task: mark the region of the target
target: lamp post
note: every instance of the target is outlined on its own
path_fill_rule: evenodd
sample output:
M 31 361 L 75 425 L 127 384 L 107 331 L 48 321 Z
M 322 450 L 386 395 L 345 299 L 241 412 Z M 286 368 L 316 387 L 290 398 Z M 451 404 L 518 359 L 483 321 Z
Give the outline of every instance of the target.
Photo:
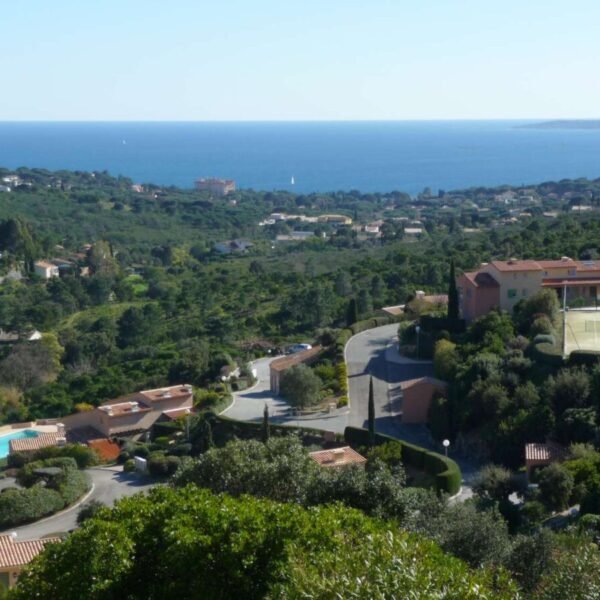
M 421 358 L 420 357 L 420 328 L 421 330 L 420 325 L 417 324 L 415 328 L 416 334 L 416 351 L 417 359 Z
M 443 447 L 444 445 L 445 452 L 445 456 L 448 457 L 448 449 L 450 445 L 450 441 L 448 439 L 444 439 L 442 442 Z

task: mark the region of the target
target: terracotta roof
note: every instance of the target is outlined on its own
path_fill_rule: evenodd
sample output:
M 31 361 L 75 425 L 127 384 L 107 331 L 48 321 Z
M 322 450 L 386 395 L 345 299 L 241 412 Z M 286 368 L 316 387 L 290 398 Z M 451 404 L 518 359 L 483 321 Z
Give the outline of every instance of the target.
M 383 307 L 381 310 L 393 316 L 397 316 L 401 315 L 404 311 L 405 306 L 404 304 L 402 305 Z
M 492 265 L 498 270 L 502 272 L 523 271 L 539 271 L 543 269 L 536 261 L 532 260 L 510 260 L 508 261 L 492 261 Z
M 402 390 L 408 389 L 425 383 L 433 385 L 442 388 L 446 389 L 447 385 L 447 382 L 437 379 L 433 377 L 426 376 L 424 377 L 416 378 L 400 382 L 400 386 Z
M 9 449 L 10 453 L 19 452 L 26 452 L 35 451 L 47 447 L 56 445 L 59 434 L 56 432 L 48 432 L 44 433 L 39 433 L 36 437 L 32 437 L 9 440 Z
M 120 448 L 118 444 L 107 439 L 97 439 L 93 440 L 89 440 L 87 445 L 98 453 L 102 460 L 107 461 L 112 461 L 116 460 L 120 453 Z
M 163 413 L 161 414 L 171 420 L 175 420 L 183 416 L 186 416 L 194 413 L 193 409 L 190 407 L 183 408 L 176 408 L 161 412 Z
M 109 403 L 101 405 L 98 409 L 105 413 L 110 417 L 118 417 L 132 414 L 145 413 L 151 411 L 152 409 L 144 405 L 140 405 L 136 402 L 123 402 L 119 403 Z
M 544 269 L 563 268 L 567 268 L 578 267 L 579 265 L 578 261 L 573 261 L 575 260 L 569 258 L 564 260 L 560 259 L 556 260 L 543 260 L 537 261 L 540 266 Z
M 565 449 L 561 446 L 552 442 L 547 443 L 528 443 L 525 447 L 525 455 L 526 461 L 545 461 L 549 462 L 559 460 L 565 457 L 566 453 Z
M 35 261 L 34 266 L 35 266 L 43 268 L 52 268 L 56 266 L 52 263 L 46 260 L 37 260 L 39 261 Z
M 26 565 L 34 559 L 44 548 L 46 544 L 50 543 L 61 542 L 60 538 L 56 537 L 24 541 L 18 541 L 11 535 L 2 535 L 0 538 L 0 567 L 9 567 L 22 566 Z
M 489 274 L 485 272 L 465 272 L 464 275 L 475 287 L 479 287 L 496 288 L 500 287 L 498 282 Z
M 144 400 L 148 400 L 150 402 L 157 402 L 167 399 L 180 398 L 184 398 L 193 394 L 192 386 L 188 385 L 178 385 L 169 387 L 151 390 L 141 391 L 140 394 Z
M 304 363 L 311 360 L 320 354 L 322 350 L 322 347 L 318 345 L 310 349 L 299 352 L 274 360 L 270 365 L 270 369 L 274 371 L 283 371 L 293 366 Z
M 347 447 L 337 448 L 329 450 L 325 450 L 309 453 L 309 457 L 322 467 L 337 467 L 351 465 L 355 464 L 359 465 L 367 463 L 367 459 L 351 448 L 348 445 Z
M 600 285 L 600 278 L 577 279 L 577 278 L 549 278 L 543 280 L 542 287 L 552 287 L 559 286 L 561 287 L 566 285 L 571 287 L 593 285 Z

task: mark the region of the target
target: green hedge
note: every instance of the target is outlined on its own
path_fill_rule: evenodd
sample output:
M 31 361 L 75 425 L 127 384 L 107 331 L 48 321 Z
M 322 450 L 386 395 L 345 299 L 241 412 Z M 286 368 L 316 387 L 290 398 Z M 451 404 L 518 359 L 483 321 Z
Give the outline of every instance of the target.
M 262 422 L 239 421 L 220 415 L 213 415 L 211 419 L 212 432 L 215 443 L 220 446 L 235 438 L 242 439 L 261 439 L 262 431 Z M 316 444 L 322 444 L 325 430 L 316 429 L 274 424 L 270 423 L 270 434 L 277 436 L 296 434 L 301 438 L 303 445 L 308 446 Z
M 578 350 L 571 352 L 571 353 L 568 359 L 569 366 L 594 366 L 600 363 L 600 352 L 591 350 Z
M 530 351 L 533 358 L 538 362 L 555 367 L 560 367 L 564 365 L 564 360 L 560 349 L 548 343 L 540 343 L 532 346 Z
M 89 485 L 86 475 L 77 469 L 77 464 L 74 458 L 64 457 L 31 462 L 22 468 L 17 475 L 17 480 L 25 489 L 9 489 L 0 494 L 0 528 L 11 527 L 39 519 L 56 512 L 73 503 L 89 489 Z M 35 469 L 57 467 L 61 472 L 52 475 L 35 473 Z
M 350 326 L 349 328 L 353 335 L 369 329 L 397 322 L 397 318 L 390 316 L 382 316 L 380 317 L 375 317 L 368 319 L 358 321 Z
M 460 491 L 462 475 L 459 467 L 456 462 L 440 454 L 429 451 L 422 447 L 382 434 L 377 433 L 375 437 L 375 444 L 379 445 L 392 442 L 400 444 L 402 448 L 402 462 L 406 465 L 422 470 L 434 477 L 437 491 L 454 495 Z M 347 443 L 358 446 L 367 446 L 369 442 L 368 430 L 352 427 L 346 427 L 344 434 Z

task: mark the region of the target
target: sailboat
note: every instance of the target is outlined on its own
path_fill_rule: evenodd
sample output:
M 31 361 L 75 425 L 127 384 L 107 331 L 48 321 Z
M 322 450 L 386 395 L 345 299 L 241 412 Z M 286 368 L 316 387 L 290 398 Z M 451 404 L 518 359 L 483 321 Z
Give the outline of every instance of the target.
M 291 178 L 291 185 L 294 185 L 295 184 L 295 180 L 293 175 Z

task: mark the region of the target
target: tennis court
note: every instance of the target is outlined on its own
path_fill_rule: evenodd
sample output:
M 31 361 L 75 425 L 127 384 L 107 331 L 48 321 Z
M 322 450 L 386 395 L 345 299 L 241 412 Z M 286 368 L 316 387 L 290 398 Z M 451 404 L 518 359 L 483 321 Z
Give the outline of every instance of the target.
M 600 310 L 590 309 L 572 310 L 567 311 L 566 352 L 568 354 L 575 350 L 593 350 L 600 351 Z

